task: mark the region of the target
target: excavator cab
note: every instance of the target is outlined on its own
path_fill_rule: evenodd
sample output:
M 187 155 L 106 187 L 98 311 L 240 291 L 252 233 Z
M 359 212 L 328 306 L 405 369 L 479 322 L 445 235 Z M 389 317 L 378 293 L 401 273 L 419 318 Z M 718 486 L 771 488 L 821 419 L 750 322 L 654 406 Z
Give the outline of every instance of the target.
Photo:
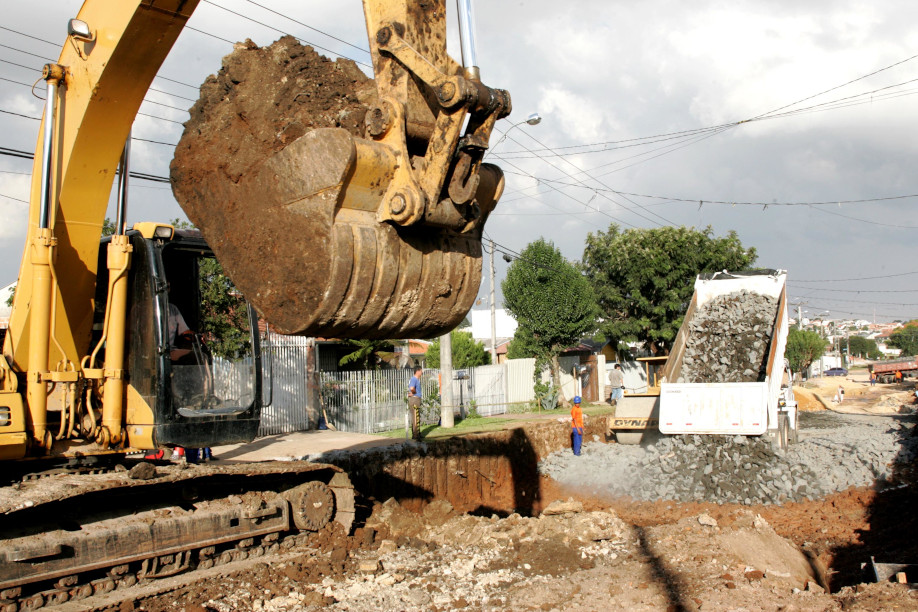
M 255 312 L 222 272 L 222 268 L 199 233 L 194 230 L 175 230 L 170 238 L 147 238 L 139 231 L 126 232 L 135 251 L 128 281 L 125 378 L 127 386 L 127 443 L 140 448 L 167 446 L 200 447 L 252 439 L 257 431 L 261 407 L 261 364 Z M 101 264 L 96 304 L 106 305 L 107 268 Z M 103 327 L 104 310 L 98 308 L 94 328 L 97 341 Z M 105 238 L 100 253 L 103 258 L 110 238 Z M 142 432 L 140 439 L 134 439 L 134 431 Z

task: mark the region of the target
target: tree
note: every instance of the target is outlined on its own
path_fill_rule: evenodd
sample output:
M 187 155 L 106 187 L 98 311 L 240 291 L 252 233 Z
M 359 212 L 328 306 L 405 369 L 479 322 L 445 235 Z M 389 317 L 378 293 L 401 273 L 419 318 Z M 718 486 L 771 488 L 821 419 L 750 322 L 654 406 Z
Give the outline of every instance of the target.
M 825 338 L 813 331 L 795 329 L 791 329 L 788 335 L 785 357 L 787 358 L 793 372 L 802 372 L 807 368 L 817 359 L 823 355 L 828 343 Z
M 201 294 L 201 330 L 208 347 L 214 355 L 234 359 L 240 357 L 250 350 L 250 344 L 248 310 L 246 301 L 223 272 L 222 266 L 213 256 L 201 259 L 199 271 L 199 287 Z
M 345 355 L 339 359 L 339 365 L 345 365 L 353 363 L 357 369 L 379 369 L 381 362 L 392 356 L 395 347 L 391 341 L 385 340 L 349 339 L 348 342 L 355 350 Z
M 514 334 L 513 338 L 510 342 L 507 349 L 507 359 L 514 359 L 537 358 L 536 369 L 539 371 L 547 365 L 548 361 L 539 362 L 539 348 L 532 335 L 528 329 L 518 326 Z
M 848 344 L 850 351 L 849 355 L 856 355 L 863 358 L 872 359 L 878 359 L 881 355 L 875 340 L 866 338 L 859 336 L 851 336 L 848 340 Z
M 667 354 L 680 327 L 694 288 L 694 282 L 698 274 L 726 270 L 737 271 L 749 268 L 757 258 L 756 249 L 743 247 L 735 231 L 722 238 L 714 237 L 710 226 L 702 230 L 685 227 L 668 227 L 622 230 L 614 222 L 606 232 L 600 231 L 588 234 L 581 267 L 596 293 L 601 319 L 600 331 L 615 349 L 623 342 L 642 341 L 656 354 Z
M 900 329 L 893 333 L 890 337 L 889 344 L 902 350 L 903 355 L 918 355 L 918 320 L 912 320 L 907 323 Z
M 483 365 L 491 364 L 491 354 L 485 349 L 483 343 L 475 340 L 470 332 L 454 331 L 450 332 L 453 369 L 465 369 Z M 432 368 L 440 368 L 440 338 L 438 337 L 431 343 L 425 354 L 425 365 Z
M 505 306 L 532 341 L 532 349 L 536 351 L 536 359 L 551 364 L 552 381 L 556 388 L 560 388 L 559 364 L 558 357 L 562 350 L 575 343 L 584 335 L 594 330 L 597 312 L 595 296 L 590 284 L 574 265 L 565 260 L 559 250 L 551 243 L 540 238 L 528 245 L 519 258 L 512 263 L 502 284 Z

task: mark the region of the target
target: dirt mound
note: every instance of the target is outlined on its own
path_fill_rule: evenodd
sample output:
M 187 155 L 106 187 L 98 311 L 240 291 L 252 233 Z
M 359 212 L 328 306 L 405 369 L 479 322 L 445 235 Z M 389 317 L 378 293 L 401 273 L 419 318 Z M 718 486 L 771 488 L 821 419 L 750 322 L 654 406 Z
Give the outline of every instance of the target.
M 797 401 L 798 409 L 801 411 L 816 411 L 825 410 L 826 407 L 816 394 L 810 390 L 795 386 L 793 390 L 795 399 Z

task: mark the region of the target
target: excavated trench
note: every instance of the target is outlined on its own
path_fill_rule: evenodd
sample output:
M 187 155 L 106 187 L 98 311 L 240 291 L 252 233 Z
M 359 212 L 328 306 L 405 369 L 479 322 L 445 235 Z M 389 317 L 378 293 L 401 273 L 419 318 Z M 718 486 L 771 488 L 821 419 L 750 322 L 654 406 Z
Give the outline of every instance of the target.
M 358 453 L 334 452 L 317 457 L 318 461 L 337 465 L 349 474 L 356 490 L 365 497 L 381 501 L 394 497 L 406 509 L 419 510 L 434 500 L 447 500 L 458 512 L 482 515 L 517 513 L 524 516 L 537 515 L 552 499 L 543 499 L 541 478 L 538 468 L 539 461 L 556 450 L 570 447 L 570 425 L 552 420 L 503 431 L 478 434 L 414 444 L 380 448 Z M 592 416 L 585 427 L 585 440 L 606 440 L 612 416 Z
M 720 518 L 750 508 L 767 519 L 779 533 L 814 561 L 814 568 L 832 590 L 864 581 L 861 564 L 873 555 L 900 557 L 907 553 L 900 538 L 883 521 L 875 525 L 876 518 L 903 513 L 914 500 L 914 487 L 910 486 L 881 491 L 864 488 L 852 488 L 800 501 L 760 505 L 701 500 L 679 501 L 664 498 L 648 500 L 612 495 L 558 481 L 539 473 L 539 462 L 555 451 L 570 448 L 570 425 L 553 420 L 508 430 L 414 444 L 393 446 L 356 453 L 332 452 L 316 459 L 337 465 L 349 473 L 357 491 L 371 504 L 394 498 L 403 508 L 418 512 L 434 501 L 447 500 L 457 512 L 482 516 L 536 516 L 553 501 L 575 497 L 589 509 L 613 509 L 624 521 L 643 527 L 669 524 L 704 512 Z M 607 441 L 611 416 L 594 416 L 587 421 L 585 434 L 588 441 Z M 907 480 L 914 476 L 908 473 L 892 477 Z

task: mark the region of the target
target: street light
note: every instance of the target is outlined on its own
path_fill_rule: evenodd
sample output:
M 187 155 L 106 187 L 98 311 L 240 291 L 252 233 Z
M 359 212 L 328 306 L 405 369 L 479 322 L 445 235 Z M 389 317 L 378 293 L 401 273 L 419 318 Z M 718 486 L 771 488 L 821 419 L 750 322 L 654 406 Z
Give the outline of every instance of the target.
M 527 124 L 531 126 L 538 125 L 542 119 L 538 112 L 533 112 L 524 120 L 510 126 L 502 135 L 494 145 L 495 146 L 489 148 L 485 155 L 486 156 L 495 150 L 507 137 L 511 130 L 523 124 Z
M 490 289 L 490 306 L 491 328 L 491 348 L 492 364 L 497 364 L 496 341 L 496 312 L 495 289 L 495 270 L 494 266 L 495 244 L 492 239 L 489 253 Z M 505 140 L 511 130 L 523 124 L 533 126 L 538 125 L 541 121 L 541 117 L 538 112 L 533 112 L 524 120 L 512 125 L 506 130 L 498 141 L 485 153 L 485 157 L 491 152 L 496 149 L 499 144 Z M 508 255 L 504 254 L 505 261 L 509 261 Z

